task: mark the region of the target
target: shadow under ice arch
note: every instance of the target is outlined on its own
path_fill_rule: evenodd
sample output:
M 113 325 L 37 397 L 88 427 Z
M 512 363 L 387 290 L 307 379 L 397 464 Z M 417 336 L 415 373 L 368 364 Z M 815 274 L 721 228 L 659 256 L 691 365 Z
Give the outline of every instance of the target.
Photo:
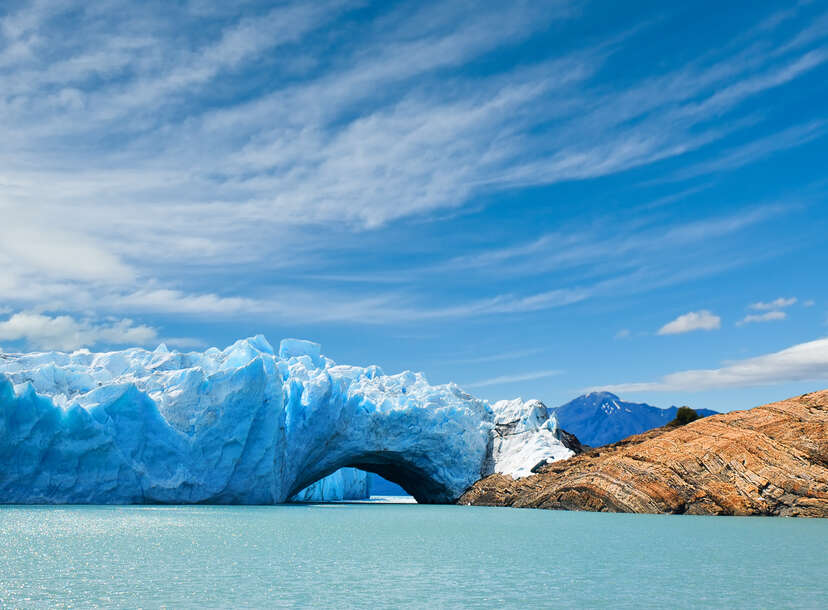
M 342 468 L 350 467 L 377 474 L 387 480 L 400 486 L 420 503 L 448 503 L 456 499 L 456 493 L 440 479 L 434 477 L 432 473 L 421 467 L 407 455 L 396 452 L 365 452 L 360 455 L 337 460 L 334 467 L 314 468 L 306 471 L 289 493 L 288 497 L 292 497 L 301 490 Z
M 262 336 L 239 341 L 224 350 L 185 353 L 171 352 L 163 345 L 153 351 L 138 349 L 96 354 L 83 350 L 69 354 L 5 354 L 0 360 L 0 463 L 0 502 L 99 503 L 221 503 L 266 504 L 284 502 L 309 485 L 347 465 L 374 472 L 400 485 L 421 502 L 440 503 L 453 501 L 478 479 L 494 471 L 524 476 L 536 464 L 573 454 L 561 441 L 554 419 L 538 401 L 489 403 L 470 396 L 455 385 L 430 386 L 422 374 L 408 372 L 387 376 L 377 367 L 340 366 L 321 355 L 319 345 L 307 341 L 283 340 L 277 353 Z

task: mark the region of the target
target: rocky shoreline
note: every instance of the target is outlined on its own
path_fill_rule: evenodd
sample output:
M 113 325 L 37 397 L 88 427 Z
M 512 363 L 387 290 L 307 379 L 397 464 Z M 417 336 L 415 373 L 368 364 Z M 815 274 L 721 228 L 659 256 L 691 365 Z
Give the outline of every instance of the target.
M 689 514 L 706 515 L 766 515 L 812 517 L 828 517 L 828 389 L 751 409 L 707 417 L 678 428 L 662 427 L 539 468 L 537 474 L 520 479 L 497 474 L 481 479 L 460 497 L 459 504 L 612 512 Z

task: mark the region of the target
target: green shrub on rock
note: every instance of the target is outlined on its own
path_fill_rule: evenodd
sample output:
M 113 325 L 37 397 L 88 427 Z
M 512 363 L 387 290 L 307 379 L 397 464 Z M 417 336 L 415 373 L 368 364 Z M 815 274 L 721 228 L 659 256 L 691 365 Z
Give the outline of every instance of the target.
M 682 406 L 677 410 L 675 419 L 667 425 L 677 427 L 687 424 L 700 418 L 700 417 L 696 411 L 688 406 Z

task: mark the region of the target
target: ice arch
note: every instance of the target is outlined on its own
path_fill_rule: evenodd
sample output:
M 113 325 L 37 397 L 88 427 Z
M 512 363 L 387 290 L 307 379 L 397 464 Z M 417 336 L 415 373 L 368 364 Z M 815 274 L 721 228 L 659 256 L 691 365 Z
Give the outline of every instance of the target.
M 403 486 L 421 502 L 451 502 L 482 476 L 498 470 L 521 477 L 538 463 L 571 455 L 544 406 L 538 401 L 489 403 L 472 397 L 453 384 L 431 387 L 422 374 L 408 372 L 387 376 L 377 367 L 340 366 L 322 355 L 318 343 L 284 339 L 277 353 L 262 335 L 237 342 L 224 350 L 184 353 L 170 351 L 163 345 L 153 351 L 135 348 L 105 353 L 3 354 L 0 358 L 0 487 L 1 502 L 106 503 L 278 503 L 342 467 L 353 466 L 376 473 Z

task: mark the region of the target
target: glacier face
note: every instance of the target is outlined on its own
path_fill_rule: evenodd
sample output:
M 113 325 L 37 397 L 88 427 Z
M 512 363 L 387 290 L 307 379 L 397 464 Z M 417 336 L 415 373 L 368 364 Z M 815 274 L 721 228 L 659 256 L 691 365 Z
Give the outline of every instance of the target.
M 321 354 L 319 344 L 293 339 L 282 340 L 277 353 L 262 335 L 236 342 L 224 350 L 182 353 L 160 346 L 154 351 L 136 348 L 112 352 L 0 354 L 0 499 L 4 503 L 278 503 L 299 496 L 344 493 L 346 481 L 335 482 L 341 468 L 351 467 L 374 472 L 401 485 L 421 502 L 451 502 L 480 477 L 495 471 L 522 477 L 537 463 L 572 455 L 559 439 L 555 420 L 538 401 L 503 401 L 493 404 L 467 394 L 454 384 L 431 386 L 422 374 L 407 372 L 386 376 L 377 366 L 359 367 L 338 365 Z M 360 473 L 348 483 L 358 487 Z

